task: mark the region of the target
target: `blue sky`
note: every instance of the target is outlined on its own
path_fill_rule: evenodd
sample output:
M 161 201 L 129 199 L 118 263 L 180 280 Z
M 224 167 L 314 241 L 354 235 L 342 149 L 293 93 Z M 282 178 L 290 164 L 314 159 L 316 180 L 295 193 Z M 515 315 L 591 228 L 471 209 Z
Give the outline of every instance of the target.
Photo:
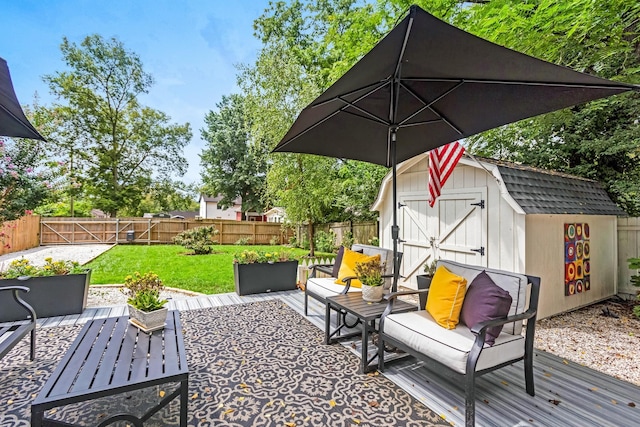
M 65 69 L 59 47 L 64 36 L 78 44 L 88 35 L 96 33 L 106 38 L 116 37 L 131 51 L 139 55 L 146 71 L 154 76 L 155 82 L 149 93 L 140 97 L 143 104 L 167 113 L 175 123 L 190 122 L 194 136 L 185 153 L 190 165 L 184 182 L 199 181 L 199 155 L 204 144 L 200 137 L 200 130 L 204 125 L 204 117 L 225 95 L 237 92 L 235 64 L 253 63 L 261 44 L 253 35 L 252 23 L 268 5 L 268 0 L 22 0 L 13 1 L 1 0 L 0 20 L 3 36 L 0 42 L 0 56 L 7 61 L 16 93 L 21 104 L 33 104 L 34 94 L 38 94 L 40 104 L 47 105 L 55 101 L 41 77 Z

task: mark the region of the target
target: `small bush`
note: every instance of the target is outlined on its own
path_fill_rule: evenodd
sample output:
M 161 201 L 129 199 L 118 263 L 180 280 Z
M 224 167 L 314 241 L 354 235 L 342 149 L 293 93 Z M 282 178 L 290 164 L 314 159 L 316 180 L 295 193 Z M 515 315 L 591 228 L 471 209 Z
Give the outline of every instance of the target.
M 343 234 L 341 245 L 347 248 L 351 249 L 352 245 L 355 243 L 352 231 L 348 231 Z
M 335 245 L 335 240 L 336 236 L 335 233 L 331 232 L 318 231 L 315 236 L 315 249 L 321 252 L 333 252 Z
M 373 246 L 380 246 L 379 238 L 378 237 L 374 237 L 370 239 L 369 240 L 369 244 Z
M 235 243 L 235 245 L 244 246 L 248 245 L 251 242 L 252 238 L 251 236 L 247 236 L 245 237 L 239 238 Z
M 212 238 L 220 232 L 213 226 L 204 226 L 202 227 L 198 227 L 182 232 L 173 238 L 174 243 L 182 246 L 193 251 L 193 253 L 198 255 L 203 254 L 210 254 L 213 250 L 212 245 L 219 243 Z
M 168 300 L 160 298 L 160 291 L 164 289 L 163 285 L 157 274 L 150 272 L 142 274 L 136 271 L 133 275 L 128 275 L 125 279 L 124 288 L 121 290 L 128 298 L 127 302 L 139 310 L 148 312 L 157 310 L 163 308 Z

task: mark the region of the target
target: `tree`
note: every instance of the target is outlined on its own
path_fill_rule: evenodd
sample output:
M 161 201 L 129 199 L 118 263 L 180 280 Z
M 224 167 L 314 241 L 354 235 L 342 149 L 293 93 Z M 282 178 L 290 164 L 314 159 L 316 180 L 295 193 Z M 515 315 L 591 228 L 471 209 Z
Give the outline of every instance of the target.
M 239 85 L 246 95 L 246 113 L 251 119 L 251 134 L 270 150 L 279 142 L 301 109 L 318 95 L 358 59 L 364 49 L 375 43 L 380 19 L 370 14 L 371 5 L 353 7 L 356 2 L 349 0 L 336 0 L 319 2 L 292 1 L 289 5 L 282 2 L 272 3 L 269 8 L 254 24 L 256 35 L 264 44 L 254 65 L 240 67 Z M 288 219 L 308 226 L 325 221 L 355 219 L 369 209 L 375 197 L 384 169 L 374 165 L 362 163 L 358 168 L 363 174 L 351 173 L 354 162 L 314 156 L 275 154 L 270 156 L 270 164 L 267 176 L 267 204 L 285 207 Z M 366 189 L 365 193 L 353 194 L 354 189 Z M 340 168 L 347 168 L 340 174 Z M 310 242 L 314 238 L 310 232 Z
M 85 190 L 94 200 L 97 207 L 114 216 L 123 207 L 135 208 L 152 181 L 154 173 L 167 177 L 174 173 L 181 176 L 185 173 L 187 163 L 181 152 L 191 137 L 190 124 L 178 125 L 169 123 L 170 119 L 165 113 L 140 105 L 137 98 L 141 93 L 146 93 L 153 82 L 152 76 L 144 72 L 139 56 L 126 50 L 123 44 L 116 39 L 104 40 L 100 35 L 92 35 L 85 38 L 79 46 L 64 38 L 61 47 L 63 59 L 70 70 L 43 77 L 53 93 L 68 102 L 67 107 L 73 118 L 74 137 L 83 142 L 83 156 L 77 160 L 82 163 L 86 174 L 82 179 Z
M 220 193 L 223 197 L 218 204 L 222 207 L 232 206 L 235 199 L 241 196 L 243 213 L 250 211 L 262 211 L 261 197 L 264 191 L 265 174 L 267 168 L 265 146 L 251 138 L 250 128 L 246 122 L 244 110 L 244 98 L 239 95 L 223 96 L 221 103 L 217 104 L 218 112 L 210 111 L 205 118 L 206 127 L 201 130 L 202 138 L 207 142 L 207 146 L 201 153 L 202 176 L 205 192 L 215 196 Z
M 640 115 L 640 94 L 631 93 L 607 98 L 524 121 L 484 133 L 468 140 L 469 149 L 478 154 L 561 171 L 597 180 L 603 183 L 612 199 L 631 215 L 640 215 L 640 124 L 637 119 Z M 522 2 L 507 0 L 499 0 L 469 7 L 458 15 L 459 24 L 475 34 L 511 48 L 543 59 L 606 78 L 640 84 L 640 29 L 637 17 L 640 16 L 640 3 L 621 1 L 595 3 L 588 0 Z
M 48 192 L 47 186 L 48 184 L 46 175 L 38 171 L 41 157 L 40 141 L 24 139 L 0 137 L 0 223 L 19 218 L 24 215 L 27 211 L 35 209 L 47 196 Z
M 121 211 L 124 216 L 141 216 L 145 213 L 152 213 L 167 212 L 175 210 L 183 210 L 198 211 L 198 204 L 196 199 L 199 192 L 196 184 L 186 184 L 180 181 L 176 181 L 168 179 L 156 179 L 150 185 L 136 209 L 132 209 L 126 208 Z

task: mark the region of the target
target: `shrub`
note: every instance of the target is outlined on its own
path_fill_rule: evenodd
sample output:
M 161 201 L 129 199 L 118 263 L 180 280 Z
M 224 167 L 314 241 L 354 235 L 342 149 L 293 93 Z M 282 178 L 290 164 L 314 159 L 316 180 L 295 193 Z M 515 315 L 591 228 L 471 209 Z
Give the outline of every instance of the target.
M 239 238 L 235 243 L 235 245 L 244 246 L 248 245 L 251 242 L 252 238 L 251 236 L 247 236 L 245 237 Z
M 351 249 L 352 245 L 355 243 L 352 231 L 348 231 L 343 234 L 341 245 L 347 248 Z
M 336 235 L 332 232 L 319 231 L 315 233 L 315 249 L 321 252 L 333 252 L 335 245 L 335 241 Z
M 380 246 L 379 238 L 378 237 L 374 237 L 370 239 L 369 240 L 369 244 L 373 246 Z
M 219 243 L 212 238 L 220 232 L 213 226 L 202 226 L 181 232 L 173 238 L 173 242 L 186 248 L 192 250 L 194 254 L 210 254 L 213 250 L 212 245 Z

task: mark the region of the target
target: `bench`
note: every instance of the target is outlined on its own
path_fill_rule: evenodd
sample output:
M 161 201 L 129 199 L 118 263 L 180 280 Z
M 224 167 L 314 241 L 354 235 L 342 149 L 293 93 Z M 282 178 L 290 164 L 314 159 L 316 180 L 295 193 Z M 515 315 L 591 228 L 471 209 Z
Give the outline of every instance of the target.
M 380 337 L 378 344 L 379 370 L 384 372 L 384 351 L 385 345 L 398 348 L 422 361 L 428 366 L 458 379 L 462 378 L 465 390 L 465 426 L 470 427 L 475 426 L 475 379 L 479 376 L 524 359 L 524 372 L 527 393 L 534 397 L 533 368 L 533 344 L 537 309 L 540 286 L 540 277 L 531 276 L 440 260 L 438 266 L 443 265 L 451 272 L 467 279 L 467 287 L 479 273 L 485 271 L 495 284 L 509 292 L 512 301 L 507 318 L 484 321 L 469 327 L 461 322 L 453 329 L 447 329 L 439 325 L 424 307 L 417 311 L 405 313 L 392 313 L 393 305 L 399 295 L 428 294 L 429 290 L 408 291 L 393 293 L 388 296 L 388 304 L 381 318 L 379 327 Z M 505 325 L 492 346 L 485 343 L 487 329 L 500 325 Z M 524 320 L 526 320 L 525 335 L 522 334 Z
M 30 350 L 30 359 L 32 362 L 35 358 L 35 352 L 36 338 L 35 334 L 36 328 L 36 314 L 33 308 L 25 301 L 20 297 L 19 292 L 29 292 L 29 288 L 22 286 L 0 286 L 0 298 L 8 298 L 9 291 L 16 303 L 24 308 L 28 313 L 30 318 L 27 322 L 0 324 L 0 359 L 1 359 L 25 336 L 30 333 L 31 337 Z
M 361 288 L 350 287 L 350 278 L 345 279 L 346 284 L 344 285 L 334 283 L 337 277 L 333 275 L 333 264 L 320 264 L 313 265 L 311 274 L 307 281 L 305 288 L 304 309 L 305 316 L 308 316 L 308 298 L 311 297 L 325 304 L 327 296 L 332 296 L 349 292 L 361 292 Z M 386 277 L 384 287 L 386 293 L 391 288 L 393 280 L 393 252 L 392 250 L 370 245 L 358 244 L 354 244 L 351 249 L 354 251 L 361 251 L 363 254 L 371 256 L 380 254 L 381 261 L 385 266 L 384 276 Z M 317 273 L 323 273 L 329 277 L 319 277 Z M 400 258 L 402 253 L 398 253 Z

